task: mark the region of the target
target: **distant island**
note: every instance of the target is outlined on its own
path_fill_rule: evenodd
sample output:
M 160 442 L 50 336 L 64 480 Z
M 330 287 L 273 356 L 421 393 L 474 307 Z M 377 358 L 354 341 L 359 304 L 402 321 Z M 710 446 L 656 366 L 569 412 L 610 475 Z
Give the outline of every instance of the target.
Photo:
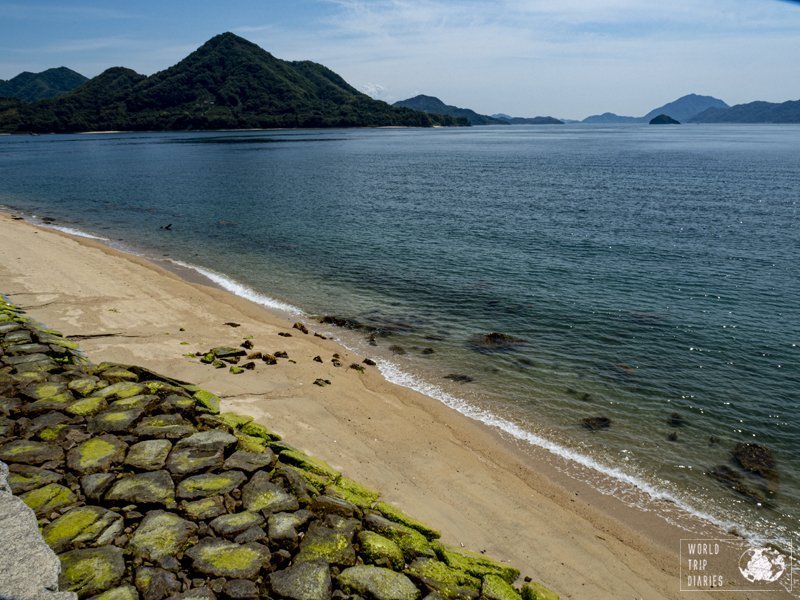
M 800 100 L 777 103 L 772 103 L 760 101 L 737 105 L 724 109 L 710 108 L 692 117 L 689 121 L 696 123 L 774 123 L 779 124 L 800 123 Z
M 679 125 L 680 122 L 665 114 L 660 114 L 649 121 L 649 125 Z
M 509 124 L 505 121 L 485 115 L 481 115 L 470 109 L 447 105 L 443 101 L 436 97 L 424 95 L 417 95 L 415 97 L 395 102 L 393 106 L 401 108 L 411 109 L 433 115 L 440 115 L 449 116 L 455 118 L 466 119 L 470 125 L 502 125 Z
M 261 128 L 414 126 L 418 127 L 468 125 L 468 120 L 392 106 L 361 93 L 328 68 L 310 61 L 286 61 L 276 58 L 258 46 L 232 33 L 224 33 L 213 38 L 174 66 L 148 77 L 122 67 L 111 68 L 64 94 L 54 98 L 28 103 L 18 98 L 0 98 L 0 132 L 69 132 L 115 130 L 191 130 Z
M 645 115 L 640 117 L 622 116 L 609 112 L 584 118 L 582 123 L 600 123 L 617 124 L 648 123 L 657 116 L 664 114 L 678 121 L 686 121 L 708 109 L 725 109 L 729 106 L 723 101 L 714 97 L 694 94 L 689 94 L 651 110 Z
M 513 117 L 503 113 L 495 113 L 492 117 L 506 122 L 512 125 L 558 125 L 563 124 L 566 122 L 556 118 L 548 116 L 526 117 Z

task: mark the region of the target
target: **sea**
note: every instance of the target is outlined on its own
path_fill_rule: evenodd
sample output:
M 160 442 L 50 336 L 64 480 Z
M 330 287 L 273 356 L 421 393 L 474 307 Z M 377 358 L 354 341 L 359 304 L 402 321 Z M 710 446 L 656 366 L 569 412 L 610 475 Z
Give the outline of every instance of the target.
M 800 509 L 800 125 L 751 125 L 613 126 L 575 124 L 559 126 L 495 126 L 464 128 L 124 133 L 0 137 L 0 205 L 33 221 L 196 272 L 234 293 L 310 321 L 330 315 L 349 326 L 315 325 L 375 360 L 388 380 L 420 391 L 516 440 L 521 448 L 538 446 L 570 460 L 601 491 L 646 506 L 665 502 L 744 536 L 798 547 Z M 771 485 L 738 469 L 731 453 L 739 442 L 766 446 L 775 458 L 779 480 Z M 734 491 L 709 475 L 723 466 L 733 470 L 756 499 Z M 588 429 L 584 419 L 608 418 L 606 429 Z M 489 333 L 504 333 L 503 343 L 486 344 Z

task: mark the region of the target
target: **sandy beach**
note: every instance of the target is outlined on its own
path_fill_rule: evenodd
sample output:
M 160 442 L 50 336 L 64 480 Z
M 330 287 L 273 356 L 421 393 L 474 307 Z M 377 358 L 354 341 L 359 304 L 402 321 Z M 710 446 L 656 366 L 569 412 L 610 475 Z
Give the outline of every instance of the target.
M 332 340 L 313 336 L 313 332 L 331 331 L 310 320 L 301 319 L 312 333 L 304 334 L 291 327 L 297 319 L 273 312 L 195 278 L 183 278 L 147 260 L 0 214 L 0 290 L 34 317 L 78 341 L 91 360 L 140 364 L 178 379 L 195 382 L 223 397 L 223 409 L 249 413 L 307 453 L 319 456 L 348 475 L 382 491 L 386 499 L 441 530 L 447 543 L 469 547 L 513 564 L 526 575 L 558 592 L 562 598 L 680 598 L 679 539 L 721 534 L 697 519 L 684 529 L 671 525 L 656 515 L 629 507 L 558 471 L 560 459 L 543 450 L 529 449 L 425 396 L 385 381 L 374 366 L 362 373 L 348 366 L 363 360 Z M 289 357 L 272 366 L 259 362 L 254 370 L 236 376 L 184 355 L 217 346 L 237 345 L 250 336 L 256 351 L 286 351 Z M 692 598 L 738 598 L 746 595 L 694 592 Z M 330 380 L 328 387 L 313 385 L 317 378 Z M 340 354 L 341 367 L 332 364 L 333 354 Z

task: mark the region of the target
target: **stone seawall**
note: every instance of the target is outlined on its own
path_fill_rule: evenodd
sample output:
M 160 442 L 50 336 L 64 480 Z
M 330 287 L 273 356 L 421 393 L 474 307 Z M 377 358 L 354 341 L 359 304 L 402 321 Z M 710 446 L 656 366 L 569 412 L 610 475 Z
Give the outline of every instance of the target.
M 8 485 L 16 498 L 0 491 L 0 500 L 21 501 L 35 514 L 44 541 L 58 556 L 60 589 L 82 598 L 164 600 L 225 598 L 346 599 L 404 600 L 465 598 L 486 600 L 553 599 L 557 595 L 532 581 L 515 587 L 520 572 L 509 565 L 441 543 L 438 532 L 381 500 L 379 493 L 345 476 L 323 461 L 300 452 L 248 416 L 220 412 L 219 398 L 207 391 L 136 366 L 87 362 L 72 341 L 31 321 L 15 306 L 0 298 L 0 460 L 8 465 Z M 57 597 L 52 580 L 41 587 L 50 597 L 12 588 L 12 571 L 0 571 L 0 598 Z M 0 540 L 15 535 L 0 517 Z

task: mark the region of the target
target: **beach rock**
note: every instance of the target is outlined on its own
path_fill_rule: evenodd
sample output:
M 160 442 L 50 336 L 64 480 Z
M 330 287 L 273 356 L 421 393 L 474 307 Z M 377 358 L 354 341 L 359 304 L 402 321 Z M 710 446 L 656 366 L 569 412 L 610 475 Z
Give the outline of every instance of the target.
M 112 542 L 114 538 L 122 532 L 124 526 L 122 518 L 119 514 L 97 506 L 82 506 L 71 509 L 47 525 L 43 531 L 43 536 L 48 545 L 57 553 L 63 552 L 76 544 L 94 546 L 101 546 Z
M 241 533 L 254 526 L 260 526 L 264 524 L 265 520 L 261 513 L 248 511 L 231 514 L 222 515 L 211 521 L 210 526 L 212 530 L 221 536 L 231 538 Z
M 588 417 L 581 420 L 581 423 L 583 427 L 592 431 L 595 431 L 607 428 L 609 428 L 611 424 L 610 418 L 602 416 L 596 417 Z
M 345 569 L 337 576 L 337 581 L 342 590 L 349 593 L 355 593 L 376 600 L 417 600 L 421 594 L 413 583 L 403 574 L 381 567 L 366 565 L 360 565 Z
M 88 431 L 91 433 L 105 432 L 110 433 L 128 433 L 133 427 L 134 423 L 140 419 L 143 414 L 143 410 L 116 410 L 112 407 L 110 409 L 97 414 L 89 420 L 88 427 Z
M 299 503 L 296 497 L 286 492 L 281 488 L 270 481 L 269 474 L 264 471 L 258 471 L 242 489 L 242 500 L 245 511 L 262 511 L 266 513 L 290 511 L 299 510 Z
M 82 475 L 108 471 L 114 466 L 124 461 L 127 448 L 126 444 L 114 435 L 102 435 L 87 440 L 69 451 L 66 457 L 66 463 L 68 468 Z
M 212 414 L 218 414 L 220 411 L 220 401 L 219 397 L 212 393 L 201 389 L 194 390 L 193 397 L 196 402 L 197 411 Z
M 379 511 L 386 519 L 399 523 L 416 530 L 423 534 L 427 539 L 432 540 L 441 537 L 441 533 L 437 530 L 420 521 L 413 518 L 394 506 L 383 502 L 376 502 L 372 509 Z
M 58 446 L 53 444 L 28 440 L 16 440 L 5 444 L 0 449 L 0 461 L 8 463 L 16 463 L 28 465 L 40 465 L 47 462 L 54 461 L 62 461 L 64 457 L 64 451 Z
M 292 328 L 300 331 L 304 334 L 308 334 L 309 332 L 306 326 L 299 322 L 295 322 Z
M 46 485 L 50 483 L 60 482 L 63 478 L 61 474 L 54 471 L 26 465 L 13 464 L 9 466 L 8 484 L 12 492 L 17 495 Z
M 315 560 L 297 563 L 286 569 L 272 573 L 269 578 L 270 586 L 273 592 L 279 597 L 288 600 L 331 600 L 332 586 L 329 564 L 323 560 Z
M 358 540 L 360 548 L 360 555 L 365 562 L 400 571 L 405 565 L 404 557 L 401 549 L 393 542 L 387 538 L 371 531 L 361 531 L 358 535 Z
M 475 350 L 486 352 L 511 350 L 526 344 L 525 340 L 511 335 L 499 332 L 490 332 L 492 333 L 472 336 L 469 340 L 469 347 Z
M 225 469 L 232 470 L 239 470 L 248 473 L 258 470 L 267 468 L 271 466 L 275 459 L 273 452 L 270 449 L 266 448 L 263 453 L 259 453 L 239 451 L 234 452 L 231 456 L 226 459 L 223 465 Z
M 202 521 L 212 519 L 226 513 L 225 497 L 217 495 L 194 501 L 185 501 L 181 503 L 180 508 L 183 513 L 190 519 L 194 521 Z
M 259 542 L 265 540 L 267 536 L 266 532 L 261 527 L 253 526 L 234 537 L 234 542 L 241 544 L 252 542 Z
M 94 501 L 100 500 L 111 484 L 116 478 L 115 474 L 109 473 L 94 473 L 96 474 L 85 475 L 80 478 L 80 485 L 83 492 L 87 499 Z
M 450 567 L 468 574 L 480 579 L 488 575 L 494 575 L 500 577 L 509 584 L 513 584 L 519 576 L 519 570 L 509 565 L 495 561 L 485 556 L 462 549 L 457 549 L 437 543 L 435 550 L 439 558 Z
M 127 476 L 114 482 L 110 489 L 105 495 L 106 500 L 112 502 L 125 502 L 135 504 L 153 504 L 162 505 L 168 508 L 176 507 L 174 484 L 168 472 L 164 470 L 136 474 Z
M 73 402 L 65 408 L 65 412 L 75 416 L 90 416 L 106 410 L 108 408 L 108 404 L 105 398 L 93 396 L 89 396 Z
M 183 552 L 188 544 L 188 540 L 196 533 L 197 526 L 173 513 L 160 510 L 148 512 L 130 539 L 127 548 L 134 555 L 155 563 L 169 556 L 175 556 Z
M 269 538 L 271 542 L 281 547 L 291 548 L 295 548 L 299 539 L 298 528 L 304 525 L 312 518 L 312 512 L 305 510 L 300 510 L 293 512 L 288 512 L 274 513 L 269 516 L 268 523 Z
M 147 388 L 143 385 L 139 383 L 125 381 L 121 381 L 98 389 L 94 392 L 94 395 L 108 399 L 115 398 L 122 399 L 142 394 L 146 392 Z
M 231 600 L 243 600 L 256 599 L 260 597 L 258 588 L 254 582 L 243 579 L 235 579 L 226 581 L 222 592 L 225 597 Z
M 756 487 L 747 482 L 742 474 L 725 465 L 718 465 L 707 472 L 708 475 L 723 485 L 738 493 L 757 504 L 763 504 L 768 502 L 767 491 Z
M 521 592 L 522 600 L 559 600 L 559 595 L 539 583 L 533 582 L 531 583 L 526 583 L 522 588 Z
M 376 366 L 377 364 L 374 360 L 369 358 L 365 358 L 362 362 L 368 366 Z
M 116 587 L 106 591 L 101 594 L 91 597 L 90 600 L 140 600 L 138 591 L 133 585 L 124 585 L 122 586 Z
M 136 588 L 141 595 L 141 600 L 163 600 L 168 597 L 181 591 L 181 584 L 175 574 L 163 569 L 146 566 L 142 566 L 137 569 L 135 577 Z
M 753 443 L 738 443 L 733 449 L 732 454 L 736 462 L 745 470 L 760 476 L 769 481 L 776 481 L 778 478 L 774 456 L 769 448 L 765 446 Z
M 343 566 L 352 566 L 356 564 L 356 554 L 352 542 L 352 536 L 332 528 L 316 524 L 311 524 L 300 545 L 300 549 L 295 559 L 296 563 L 321 559 L 332 565 Z
M 75 592 L 82 598 L 97 594 L 114 587 L 120 582 L 125 573 L 125 565 L 122 549 L 109 545 L 98 548 L 80 549 L 67 552 L 59 556 L 62 570 L 59 579 L 59 584 L 62 589 Z
M 406 561 L 410 562 L 419 556 L 434 558 L 435 554 L 428 540 L 419 532 L 399 523 L 395 523 L 375 514 L 366 514 L 363 521 L 365 526 L 370 530 L 379 534 L 395 543 L 401 550 Z
M 156 439 L 158 440 L 148 440 L 142 441 L 130 446 L 126 457 L 124 463 L 138 470 L 149 471 L 154 471 L 162 469 L 172 448 L 172 443 L 167 440 Z
M 32 490 L 21 495 L 20 499 L 33 510 L 37 517 L 45 516 L 74 504 L 78 499 L 76 495 L 68 488 L 62 485 L 55 483 L 51 483 L 40 488 Z
M 469 383 L 475 380 L 471 376 L 463 374 L 458 374 L 454 373 L 450 374 L 444 376 L 444 378 L 459 383 Z
M 138 437 L 147 437 L 163 439 L 180 439 L 191 435 L 198 432 L 188 420 L 178 413 L 163 414 L 144 417 L 133 432 Z
M 406 354 L 406 350 L 401 346 L 397 345 L 391 345 L 390 347 L 389 345 L 389 350 L 393 353 L 397 355 L 404 355 Z
M 480 580 L 465 573 L 452 568 L 441 562 L 434 559 L 424 558 L 418 558 L 405 569 L 404 573 L 410 578 L 432 592 L 437 592 L 445 598 L 478 598 L 481 585 Z
M 166 466 L 171 473 L 180 477 L 203 470 L 216 469 L 223 466 L 226 450 L 237 444 L 237 438 L 227 433 L 217 430 L 210 430 L 193 434 L 178 441 L 167 459 Z
M 285 464 L 293 465 L 303 470 L 334 480 L 341 476 L 340 472 L 332 467 L 323 460 L 307 455 L 299 451 L 291 449 L 285 449 L 280 452 L 279 456 L 279 460 Z
M 176 491 L 177 498 L 191 499 L 202 498 L 210 496 L 229 493 L 246 481 L 246 477 L 241 471 L 227 471 L 218 473 L 205 473 L 188 477 L 182 480 L 178 485 Z
M 194 570 L 200 573 L 216 577 L 251 579 L 256 577 L 264 566 L 268 564 L 270 557 L 270 552 L 265 546 L 255 543 L 246 544 L 242 545 L 216 538 L 205 538 L 185 552 L 191 558 Z

